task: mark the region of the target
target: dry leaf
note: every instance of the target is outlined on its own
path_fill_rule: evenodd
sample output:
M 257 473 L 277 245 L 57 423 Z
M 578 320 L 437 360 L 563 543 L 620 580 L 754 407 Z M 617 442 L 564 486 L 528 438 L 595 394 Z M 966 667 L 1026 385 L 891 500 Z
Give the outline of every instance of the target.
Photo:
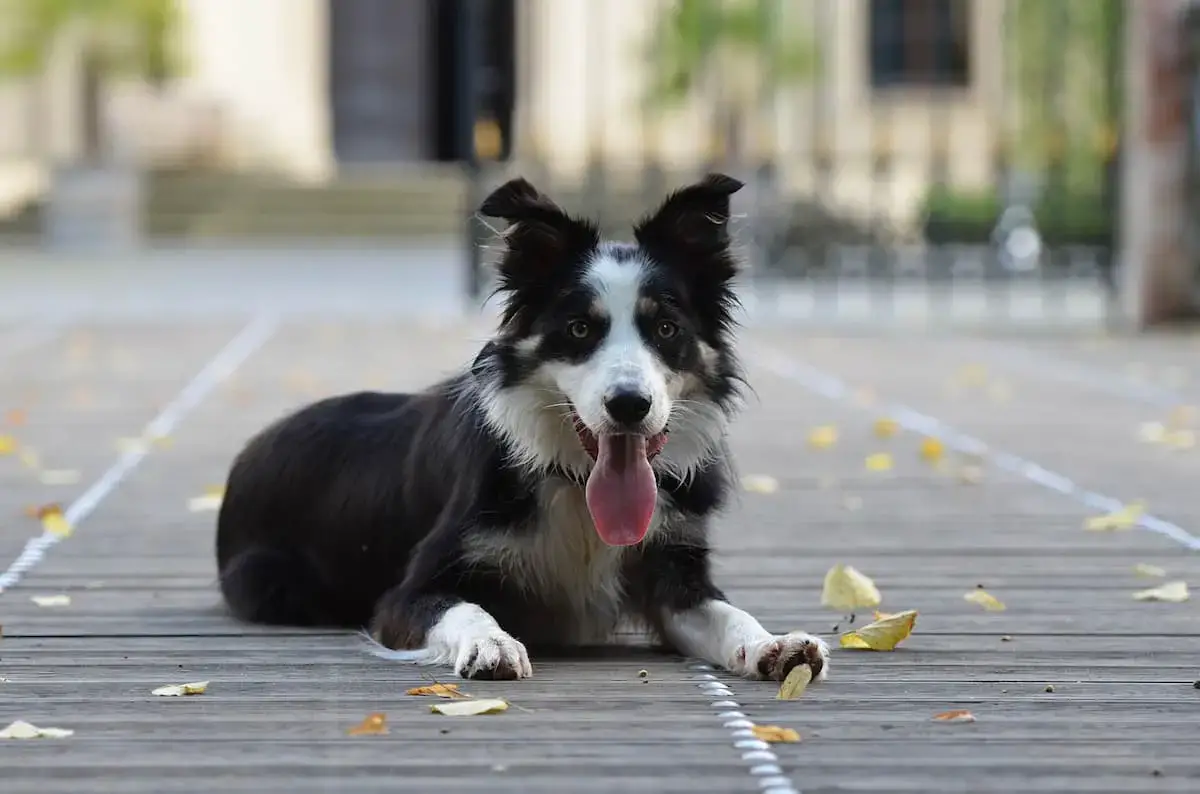
M 884 438 L 890 438 L 896 435 L 899 431 L 899 425 L 895 420 L 888 418 L 879 418 L 874 425 L 874 431 L 877 437 Z
M 451 702 L 434 704 L 430 709 L 434 713 L 449 716 L 471 716 L 498 713 L 507 710 L 509 704 L 503 699 L 488 699 L 455 700 Z
M 1134 566 L 1134 571 L 1136 575 L 1151 578 L 1164 578 L 1167 574 L 1166 570 L 1158 566 L 1144 563 L 1139 563 Z
M 200 695 L 205 694 L 209 681 L 201 681 L 176 685 L 165 685 L 152 690 L 152 695 L 164 697 L 175 697 Z
M 881 594 L 872 580 L 851 566 L 836 564 L 825 574 L 821 599 L 822 606 L 844 613 L 877 606 L 882 602 Z
M 1197 415 L 1197 410 L 1196 406 L 1188 405 L 1181 405 L 1176 407 L 1169 413 L 1168 422 L 1174 428 L 1188 427 L 1195 424 Z
M 768 475 L 746 475 L 742 480 L 742 485 L 745 490 L 749 492 L 763 494 L 772 494 L 778 491 L 779 487 L 778 481 L 774 478 Z
M 431 696 L 451 699 L 460 698 L 466 698 L 470 696 L 461 692 L 458 684 L 449 684 L 435 683 L 431 685 L 413 688 L 406 691 L 406 694 L 413 696 Z
M 964 710 L 953 710 L 933 715 L 933 721 L 947 722 L 974 722 L 977 720 L 970 711 Z
M 1143 501 L 1135 501 L 1119 510 L 1103 516 L 1092 517 L 1086 520 L 1085 529 L 1092 531 L 1114 531 L 1131 529 L 1137 525 L 1146 509 Z
M 836 443 L 838 436 L 837 427 L 828 425 L 815 428 L 810 434 L 808 441 L 809 445 L 817 449 L 825 449 L 831 447 Z
M 1146 422 L 1139 426 L 1138 432 L 1138 436 L 1141 441 L 1148 443 L 1159 443 L 1163 441 L 1167 431 L 1165 426 L 1159 422 Z
M 876 453 L 867 457 L 865 461 L 865 465 L 868 470 L 878 472 L 890 470 L 893 466 L 892 456 L 887 453 Z
M 56 485 L 68 485 L 78 483 L 82 477 L 81 473 L 77 470 L 65 469 L 58 470 L 42 470 L 39 474 L 39 478 L 42 484 L 55 486 Z
M 1196 447 L 1196 437 L 1195 432 L 1189 429 L 1178 429 L 1167 432 L 1162 439 L 1162 443 L 1170 448 L 1182 450 L 1191 449 Z
M 781 685 L 776 697 L 782 700 L 790 700 L 799 698 L 804 692 L 811 681 L 813 676 L 811 668 L 804 663 L 795 667 L 785 678 Z
M 6 413 L 5 418 L 6 424 L 16 427 L 24 426 L 27 421 L 27 415 L 25 411 L 21 409 L 11 409 Z
M 772 726 L 754 725 L 751 729 L 754 736 L 761 741 L 772 743 L 793 743 L 800 742 L 801 738 L 798 732 L 794 729 L 777 726 Z
M 67 537 L 71 535 L 73 531 L 73 527 L 62 512 L 58 509 L 47 509 L 40 513 L 40 517 L 44 531 L 50 534 L 60 537 Z
M 1175 603 L 1181 603 L 1189 600 L 1190 595 L 1185 581 L 1172 581 L 1156 587 L 1134 593 L 1133 599 L 1139 601 L 1153 601 Z
M 921 443 L 919 453 L 921 457 L 928 462 L 935 463 L 942 459 L 944 452 L 944 446 L 939 439 L 931 437 L 925 437 Z
M 16 440 L 12 436 L 6 435 L 0 435 L 0 455 L 11 455 L 17 450 L 18 446 Z
M 888 616 L 855 630 L 841 635 L 840 644 L 842 648 L 862 650 L 891 651 L 912 633 L 918 613 L 915 609 Z
M 347 733 L 351 736 L 372 735 L 383 735 L 388 733 L 388 729 L 386 719 L 386 713 L 371 713 L 359 724 L 349 729 Z
M 70 605 L 71 599 L 69 595 L 60 594 L 58 595 L 32 596 L 31 601 L 40 607 L 58 607 Z
M 987 611 L 1004 611 L 1006 608 L 1005 604 L 984 590 L 977 589 L 964 595 L 964 600 L 981 606 Z
M 0 739 L 28 739 L 49 738 L 53 739 L 70 737 L 74 734 L 74 730 L 52 727 L 40 728 L 26 721 L 17 720 L 0 731 Z

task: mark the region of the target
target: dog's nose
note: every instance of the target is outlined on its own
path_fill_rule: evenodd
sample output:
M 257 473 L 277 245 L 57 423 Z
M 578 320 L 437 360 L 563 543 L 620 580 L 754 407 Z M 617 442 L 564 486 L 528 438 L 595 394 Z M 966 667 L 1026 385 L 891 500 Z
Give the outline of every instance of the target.
M 606 410 L 612 419 L 619 424 L 632 426 L 641 422 L 649 413 L 652 403 L 650 397 L 635 389 L 622 388 L 611 391 L 604 401 Z

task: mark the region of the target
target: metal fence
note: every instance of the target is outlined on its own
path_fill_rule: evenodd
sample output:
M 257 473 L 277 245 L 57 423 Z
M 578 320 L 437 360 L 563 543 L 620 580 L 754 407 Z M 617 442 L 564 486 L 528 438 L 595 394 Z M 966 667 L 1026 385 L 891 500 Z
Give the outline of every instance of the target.
M 1121 113 L 1123 4 L 1122 0 L 644 0 L 630 3 L 532 3 L 539 10 L 517 35 L 526 63 L 517 85 L 519 135 L 514 158 L 500 166 L 485 159 L 495 144 L 488 118 L 477 127 L 473 196 L 515 170 L 534 176 L 559 202 L 596 217 L 606 230 L 619 234 L 668 188 L 711 168 L 743 177 L 750 187 L 739 195 L 740 235 L 748 247 L 758 297 L 793 313 L 838 316 L 856 309 L 869 315 L 959 309 L 999 317 L 1104 319 L 1113 297 Z M 471 239 L 487 234 L 471 220 Z

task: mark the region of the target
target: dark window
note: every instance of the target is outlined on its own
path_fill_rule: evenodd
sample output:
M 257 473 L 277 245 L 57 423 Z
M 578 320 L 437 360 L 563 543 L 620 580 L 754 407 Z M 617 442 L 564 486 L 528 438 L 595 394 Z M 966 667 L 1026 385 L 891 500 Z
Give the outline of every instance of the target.
M 875 88 L 902 86 L 926 87 L 931 86 L 966 87 L 970 82 L 968 18 L 968 0 L 869 0 L 869 61 L 871 85 Z

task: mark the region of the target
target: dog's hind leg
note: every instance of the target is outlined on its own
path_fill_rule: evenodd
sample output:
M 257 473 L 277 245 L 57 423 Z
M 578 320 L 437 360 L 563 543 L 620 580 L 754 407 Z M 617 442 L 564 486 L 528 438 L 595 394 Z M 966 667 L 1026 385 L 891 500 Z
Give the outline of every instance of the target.
M 317 567 L 301 555 L 263 547 L 251 547 L 233 556 L 220 570 L 220 589 L 233 615 L 245 621 L 268 624 L 302 626 L 346 625 L 354 622 Z

